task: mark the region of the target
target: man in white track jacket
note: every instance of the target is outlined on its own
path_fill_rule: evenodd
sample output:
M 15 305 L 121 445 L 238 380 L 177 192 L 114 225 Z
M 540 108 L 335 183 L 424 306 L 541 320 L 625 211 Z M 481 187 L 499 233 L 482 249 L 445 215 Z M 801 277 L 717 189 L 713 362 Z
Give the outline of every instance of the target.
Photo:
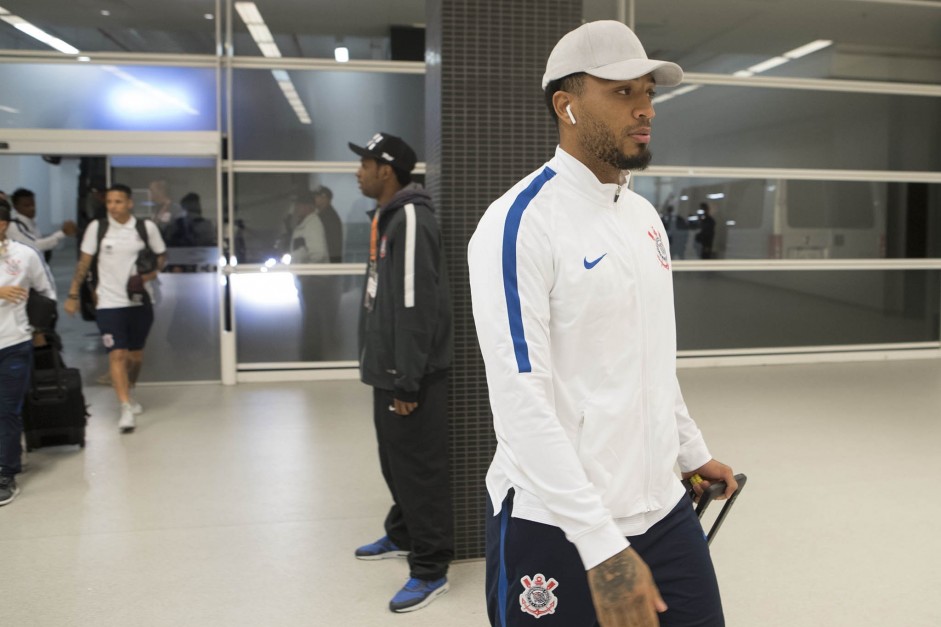
M 588 23 L 563 37 L 550 55 L 543 83 L 547 103 L 560 129 L 560 144 L 553 159 L 525 178 L 489 207 L 469 245 L 469 264 L 474 316 L 486 368 L 498 447 L 486 480 L 492 508 L 487 530 L 487 583 L 490 623 L 503 627 L 534 623 L 569 627 L 658 625 L 690 625 L 724 625 L 716 580 L 703 533 L 673 467 L 678 464 L 685 478 L 697 473 L 704 479 L 697 492 L 716 479 L 728 482 L 727 497 L 737 488 L 731 468 L 712 459 L 701 433 L 687 411 L 676 376 L 676 332 L 668 239 L 655 208 L 627 187 L 628 171 L 648 165 L 654 85 L 677 85 L 683 70 L 671 63 L 648 60 L 637 37 L 621 22 Z

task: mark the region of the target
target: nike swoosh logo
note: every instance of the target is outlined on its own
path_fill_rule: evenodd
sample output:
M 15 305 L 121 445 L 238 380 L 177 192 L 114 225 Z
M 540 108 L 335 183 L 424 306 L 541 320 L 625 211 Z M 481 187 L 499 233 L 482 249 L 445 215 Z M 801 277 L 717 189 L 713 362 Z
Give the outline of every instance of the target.
M 593 261 L 588 261 L 586 256 L 583 261 L 585 269 L 591 269 L 597 265 L 606 255 L 606 253 L 601 256 Z

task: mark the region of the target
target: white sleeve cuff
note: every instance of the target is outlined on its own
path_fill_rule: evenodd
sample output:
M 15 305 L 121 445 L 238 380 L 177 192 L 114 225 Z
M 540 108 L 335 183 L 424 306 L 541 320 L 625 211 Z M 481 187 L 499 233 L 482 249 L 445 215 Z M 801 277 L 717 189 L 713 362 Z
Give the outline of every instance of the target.
M 679 467 L 682 472 L 690 472 L 699 468 L 711 460 L 712 457 L 706 445 L 701 432 L 697 437 L 681 445 L 678 460 Z
M 581 535 L 577 538 L 569 538 L 576 546 L 586 571 L 598 565 L 609 558 L 627 548 L 629 543 L 612 518 L 604 524 Z

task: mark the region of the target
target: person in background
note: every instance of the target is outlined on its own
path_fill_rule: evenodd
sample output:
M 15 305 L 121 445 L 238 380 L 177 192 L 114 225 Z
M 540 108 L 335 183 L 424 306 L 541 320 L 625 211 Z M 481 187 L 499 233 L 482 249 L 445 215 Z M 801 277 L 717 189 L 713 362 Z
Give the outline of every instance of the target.
M 14 209 L 8 230 L 8 236 L 12 239 L 29 245 L 42 252 L 47 263 L 51 258 L 52 252 L 66 237 L 74 237 L 77 231 L 76 222 L 69 220 L 64 221 L 60 229 L 47 236 L 41 234 L 35 222 L 36 211 L 35 192 L 24 188 L 20 188 L 14 191 L 11 200 Z
M 55 288 L 47 266 L 36 249 L 11 239 L 8 234 L 12 219 L 11 208 L 0 204 L 0 506 L 11 503 L 19 493 L 16 476 L 21 470 L 22 405 L 28 388 L 32 364 L 32 345 L 33 335 L 26 311 L 26 304 L 31 288 L 52 299 L 56 298 Z
M 503 627 L 522 625 L 629 627 L 722 627 L 724 621 L 717 580 L 701 526 L 674 466 L 678 465 L 684 478 L 697 476 L 697 493 L 717 479 L 727 482 L 726 497 L 737 487 L 730 467 L 713 459 L 683 399 L 676 373 L 676 332 L 671 264 L 665 230 L 654 207 L 626 185 L 632 171 L 644 169 L 650 161 L 655 88 L 680 84 L 683 71 L 672 62 L 649 60 L 638 37 L 620 21 L 589 22 L 563 36 L 549 55 L 542 84 L 546 102 L 561 138 L 553 158 L 514 186 L 486 210 L 467 248 L 473 313 L 487 375 L 497 449 L 487 476 L 488 499 L 486 589 L 491 625 Z
M 150 182 L 148 188 L 152 205 L 151 214 L 151 218 L 158 227 L 163 238 L 166 239 L 174 221 L 182 214 L 182 207 L 171 199 L 169 184 L 166 179 L 157 179 Z
M 714 243 L 716 231 L 716 223 L 711 214 L 711 206 L 706 202 L 702 202 L 700 205 L 699 231 L 696 236 L 696 241 L 701 245 L 700 258 L 705 260 L 714 258 Z
M 79 309 L 79 288 L 97 257 L 96 317 L 103 344 L 108 351 L 110 380 L 120 405 L 119 428 L 122 433 L 132 433 L 136 427 L 136 418 L 144 409 L 130 397 L 130 390 L 136 383 L 143 364 L 143 351 L 154 318 L 150 285 L 166 263 L 166 247 L 157 227 L 151 220 L 143 220 L 147 242 L 142 239 L 132 210 L 134 205 L 131 188 L 116 183 L 106 193 L 107 219 L 93 221 L 86 230 L 80 247 L 81 255 L 63 309 L 71 316 Z M 140 275 L 137 265 L 141 252 L 147 248 L 157 255 L 155 270 Z M 99 231 L 106 227 L 104 238 L 99 239 Z
M 376 201 L 377 207 L 371 214 L 370 249 L 360 319 L 361 381 L 373 388 L 373 404 L 381 470 L 394 501 L 384 523 L 386 536 L 355 550 L 356 558 L 370 560 L 407 556 L 410 578 L 389 603 L 392 612 L 407 612 L 420 609 L 448 590 L 447 572 L 454 555 L 453 521 L 449 478 L 447 397 L 453 337 L 449 287 L 441 236 L 430 196 L 410 179 L 417 160 L 414 150 L 401 138 L 377 132 L 364 147 L 350 143 L 349 148 L 361 158 L 356 177 L 363 195 Z
M 332 190 L 325 186 L 321 185 L 312 190 L 313 198 L 317 213 L 320 218 L 324 228 L 330 263 L 341 263 L 343 259 L 343 241 L 344 235 L 342 221 L 332 204 L 333 194 Z

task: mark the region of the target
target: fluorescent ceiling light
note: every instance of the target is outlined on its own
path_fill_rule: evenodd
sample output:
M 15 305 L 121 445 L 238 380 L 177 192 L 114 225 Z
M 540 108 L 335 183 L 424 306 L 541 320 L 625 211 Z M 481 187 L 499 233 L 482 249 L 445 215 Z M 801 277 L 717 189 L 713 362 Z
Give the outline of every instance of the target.
M 213 20 L 214 18 L 214 14 L 210 13 L 207 13 L 203 15 L 206 20 Z
M 708 193 L 707 198 L 712 199 L 721 199 L 725 197 L 725 193 L 712 193 L 714 194 L 709 194 Z
M 335 59 L 337 62 L 344 63 L 349 61 L 349 51 L 347 47 L 339 46 L 335 48 Z
M 752 66 L 747 69 L 755 74 L 761 73 L 789 62 L 789 58 L 782 56 L 777 56 Z
M 276 81 L 289 105 L 290 105 L 298 119 L 303 124 L 308 125 L 312 123 L 310 116 L 289 75 L 285 70 L 272 70 L 272 74 Z
M 272 43 L 274 40 L 272 35 L 266 24 L 262 23 L 261 24 L 249 23 L 251 24 L 246 24 L 251 35 L 257 44 L 267 43 Z
M 102 16 L 110 16 L 110 14 L 111 14 L 109 10 L 101 10 L 101 12 L 100 12 Z
M 797 59 L 832 45 L 832 40 L 817 40 L 802 46 L 794 49 L 783 54 L 783 56 L 789 59 Z
M 740 77 L 750 77 L 754 75 L 754 72 L 747 70 L 741 70 L 733 73 L 733 76 Z
M 245 24 L 264 24 L 264 21 L 254 2 L 235 2 L 235 8 Z
M 270 58 L 280 58 L 282 55 L 269 29 L 254 2 L 235 2 L 235 8 L 263 55 Z M 302 124 L 311 124 L 311 119 L 288 73 L 284 70 L 272 70 L 272 75 L 281 89 L 289 104 Z
M 265 57 L 274 58 L 279 58 L 282 56 L 278 47 L 273 41 L 269 43 L 262 43 L 258 44 L 259 48 Z
M 2 105 L 0 105 L 0 111 L 7 112 L 7 113 L 16 114 L 20 113 L 20 111 L 19 110 L 8 106 Z
M 78 54 L 79 50 L 66 42 L 48 33 L 32 24 L 26 20 L 9 12 L 4 8 L 0 7 L 0 18 L 25 34 L 57 50 L 66 54 Z
M 91 60 L 92 59 L 88 56 L 80 56 L 76 59 L 80 62 L 90 62 Z

